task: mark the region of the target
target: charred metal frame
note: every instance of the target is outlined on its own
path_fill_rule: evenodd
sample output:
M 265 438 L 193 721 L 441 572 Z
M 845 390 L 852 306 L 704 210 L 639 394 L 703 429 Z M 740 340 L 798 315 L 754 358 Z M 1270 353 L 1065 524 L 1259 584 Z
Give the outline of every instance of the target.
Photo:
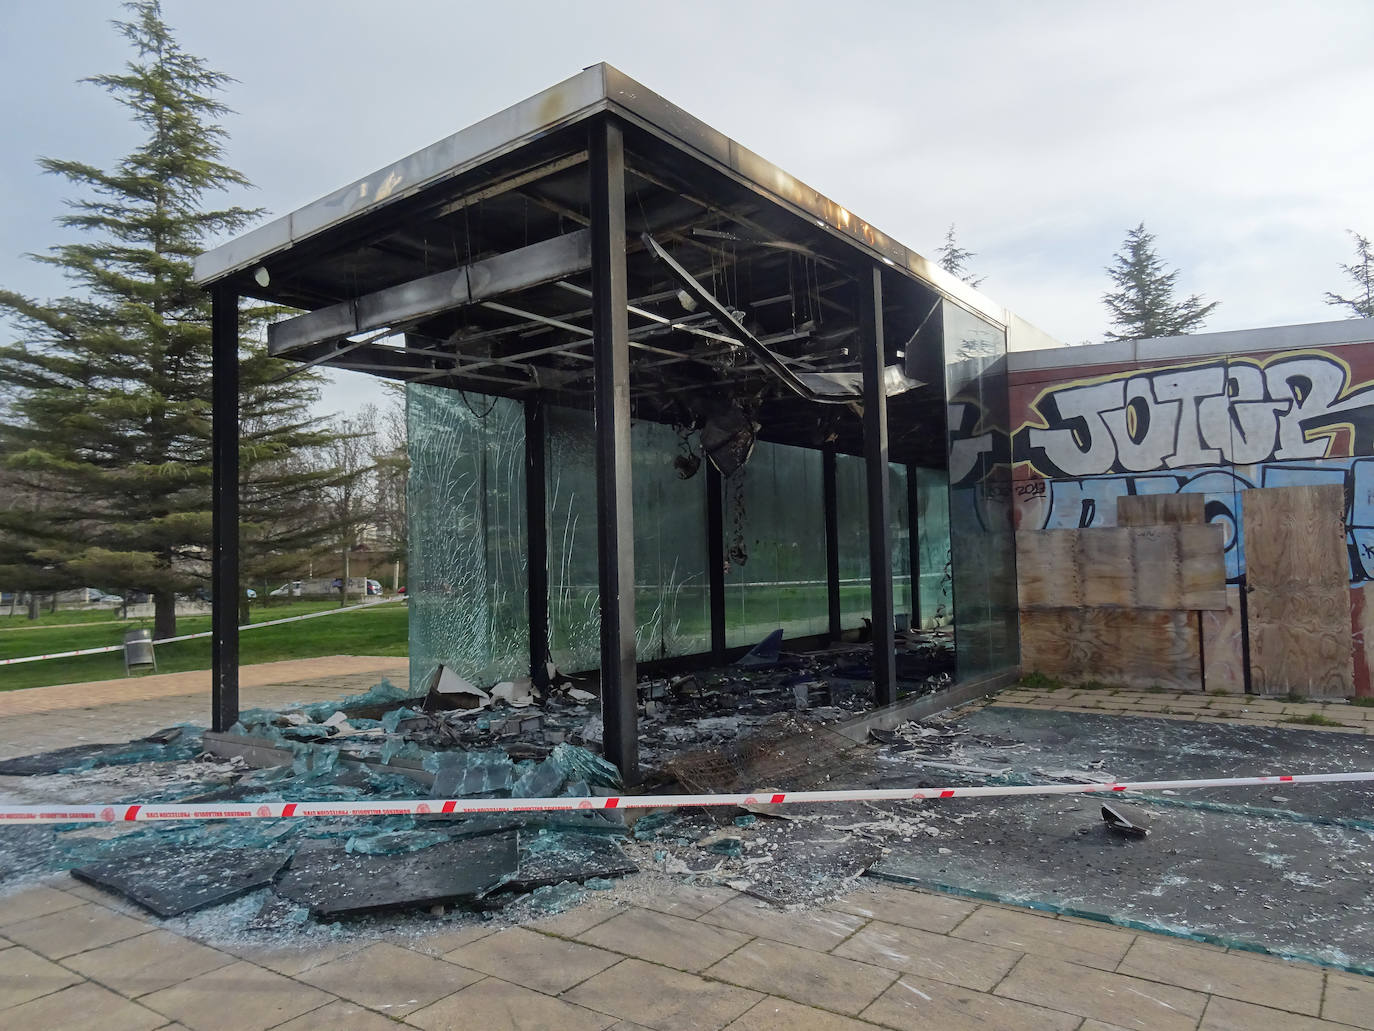
M 527 568 L 530 675 L 532 684 L 542 692 L 549 686 L 549 629 L 547 495 L 544 405 L 537 398 L 524 401 L 526 516 Z
M 597 485 L 601 684 L 605 755 L 631 784 L 638 781 L 637 695 L 635 617 L 634 534 L 630 432 L 630 371 L 625 216 L 625 155 L 622 129 L 613 119 L 604 119 L 590 125 L 588 142 L 593 286 L 595 444 Z
M 239 296 L 231 286 L 217 286 L 212 292 L 212 624 L 212 730 L 223 733 L 239 719 L 239 652 L 238 611 L 239 585 L 239 324 Z
M 512 398 L 524 403 L 530 676 L 540 687 L 547 681 L 550 629 L 545 431 L 547 404 L 594 411 L 600 606 L 600 667 L 606 754 L 632 782 L 638 774 L 633 495 L 630 420 L 701 425 L 722 402 L 743 406 L 760 439 L 822 451 L 827 627 L 831 641 L 842 634 L 837 454 L 864 458 L 875 694 L 879 703 L 896 700 L 889 460 L 908 466 L 913 620 L 919 621 L 919 546 L 915 467 L 946 465 L 944 358 L 920 330 L 933 307 L 950 300 L 1003 327 L 1012 326 L 1010 313 L 917 254 L 608 66 L 600 65 L 201 257 L 196 277 L 214 296 L 214 726 L 224 730 L 237 719 L 238 298 L 245 295 L 307 311 L 269 327 L 269 352 L 305 366 L 326 365 L 401 380 Z M 726 640 L 725 478 L 708 458 L 705 473 L 710 650 L 700 661 L 723 662 L 733 653 Z

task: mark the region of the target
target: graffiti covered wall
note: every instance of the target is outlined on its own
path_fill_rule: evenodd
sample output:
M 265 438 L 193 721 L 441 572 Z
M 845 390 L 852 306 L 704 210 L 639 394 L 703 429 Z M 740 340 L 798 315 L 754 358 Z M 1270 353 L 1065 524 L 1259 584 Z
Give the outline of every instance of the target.
M 1013 370 L 1010 383 L 1015 519 L 1019 530 L 1114 526 L 1118 496 L 1187 492 L 1204 495 L 1207 520 L 1224 526 L 1227 577 L 1237 601 L 1246 570 L 1242 514 L 1245 491 L 1258 487 L 1339 484 L 1345 489 L 1345 520 L 1352 601 L 1352 639 L 1357 693 L 1369 695 L 1374 654 L 1374 625 L 1366 635 L 1365 587 L 1374 579 L 1374 342 L 1142 362 L 1070 366 L 1071 360 L 1100 348 L 1062 350 L 1062 367 Z M 1209 673 L 1223 688 L 1240 689 L 1240 620 L 1233 614 L 1207 614 L 1231 625 L 1219 655 L 1208 656 Z

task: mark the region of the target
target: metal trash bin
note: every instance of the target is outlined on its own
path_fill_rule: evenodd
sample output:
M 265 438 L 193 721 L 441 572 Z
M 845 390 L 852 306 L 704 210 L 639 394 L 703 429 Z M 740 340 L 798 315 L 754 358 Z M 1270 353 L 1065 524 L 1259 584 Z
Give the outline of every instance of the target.
M 151 630 L 146 629 L 126 631 L 123 642 L 126 675 L 130 674 L 133 667 L 151 665 L 156 673 L 157 668 Z

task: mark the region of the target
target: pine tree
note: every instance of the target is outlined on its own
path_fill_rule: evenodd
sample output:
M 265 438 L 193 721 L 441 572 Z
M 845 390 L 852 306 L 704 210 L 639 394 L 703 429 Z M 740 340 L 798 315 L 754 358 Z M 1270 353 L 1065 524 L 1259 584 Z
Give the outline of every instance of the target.
M 1105 333 L 1107 340 L 1134 340 L 1187 334 L 1198 328 L 1219 302 L 1206 303 L 1198 293 L 1180 301 L 1175 301 L 1174 294 L 1180 270 L 1165 272 L 1165 265 L 1153 249 L 1155 236 L 1148 232 L 1143 223 L 1128 232 L 1122 249 L 1105 270 L 1118 288 L 1102 295 L 1115 328 Z
M 22 488 L 41 493 L 39 511 L 0 511 L 2 580 L 99 586 L 148 591 L 156 602 L 155 634 L 160 637 L 175 633 L 175 595 L 206 583 L 210 529 L 210 316 L 207 296 L 192 283 L 192 259 L 216 236 L 241 230 L 259 217 L 253 209 L 211 206 L 215 194 L 248 184 L 243 175 L 222 163 L 226 133 L 217 121 L 229 111 L 217 98 L 232 80 L 181 49 L 165 24 L 158 0 L 127 3 L 130 20 L 114 24 L 135 51 L 122 73 L 89 77 L 125 108 L 142 135 L 138 147 L 108 170 L 75 160 L 42 158 L 39 166 L 71 183 L 82 195 L 58 221 L 79 236 L 34 259 L 58 267 L 75 289 L 73 295 L 46 302 L 0 290 L 0 311 L 19 331 L 20 339 L 0 349 L 0 380 L 12 388 L 0 433 L 0 458 Z M 328 439 L 307 413 L 317 391 L 309 376 L 280 380 L 283 367 L 252 342 L 268 312 L 258 308 L 243 315 L 242 456 L 245 479 L 295 448 L 316 445 Z M 298 482 L 286 491 L 248 492 L 244 514 L 246 547 L 260 546 L 253 530 L 273 507 L 297 502 L 308 487 Z
M 942 269 L 976 288 L 984 281 L 985 277 L 974 277 L 968 269 L 968 262 L 976 256 L 976 252 L 972 252 L 959 246 L 956 240 L 954 223 L 951 223 L 947 231 L 944 244 L 937 250 L 937 260 Z
M 1351 230 L 1348 232 L 1355 242 L 1357 261 L 1352 264 L 1341 264 L 1340 268 L 1356 285 L 1355 293 L 1349 298 L 1330 291 L 1325 294 L 1326 303 L 1349 308 L 1352 318 L 1374 318 L 1374 256 L 1369 239 Z

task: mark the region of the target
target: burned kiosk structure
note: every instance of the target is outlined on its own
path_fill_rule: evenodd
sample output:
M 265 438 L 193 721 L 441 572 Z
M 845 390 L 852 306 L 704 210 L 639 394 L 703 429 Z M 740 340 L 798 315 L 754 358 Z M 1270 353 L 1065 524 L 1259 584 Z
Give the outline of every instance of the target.
M 1039 345 L 1038 331 L 837 205 L 604 63 L 200 257 L 195 275 L 214 297 L 214 597 L 237 597 L 238 301 L 244 296 L 305 310 L 269 327 L 271 354 L 309 365 L 362 371 L 407 384 L 411 460 L 409 596 L 412 687 L 444 665 L 477 683 L 527 675 L 541 687 L 553 669 L 599 671 L 605 754 L 631 782 L 637 777 L 637 665 L 669 659 L 719 664 L 774 629 L 821 643 L 870 623 L 874 702 L 897 699 L 894 628 L 953 624 L 958 681 L 1016 670 L 1018 649 L 1005 360 L 1007 347 Z M 223 731 L 238 717 L 235 609 L 218 605 L 214 617 L 213 725 Z

